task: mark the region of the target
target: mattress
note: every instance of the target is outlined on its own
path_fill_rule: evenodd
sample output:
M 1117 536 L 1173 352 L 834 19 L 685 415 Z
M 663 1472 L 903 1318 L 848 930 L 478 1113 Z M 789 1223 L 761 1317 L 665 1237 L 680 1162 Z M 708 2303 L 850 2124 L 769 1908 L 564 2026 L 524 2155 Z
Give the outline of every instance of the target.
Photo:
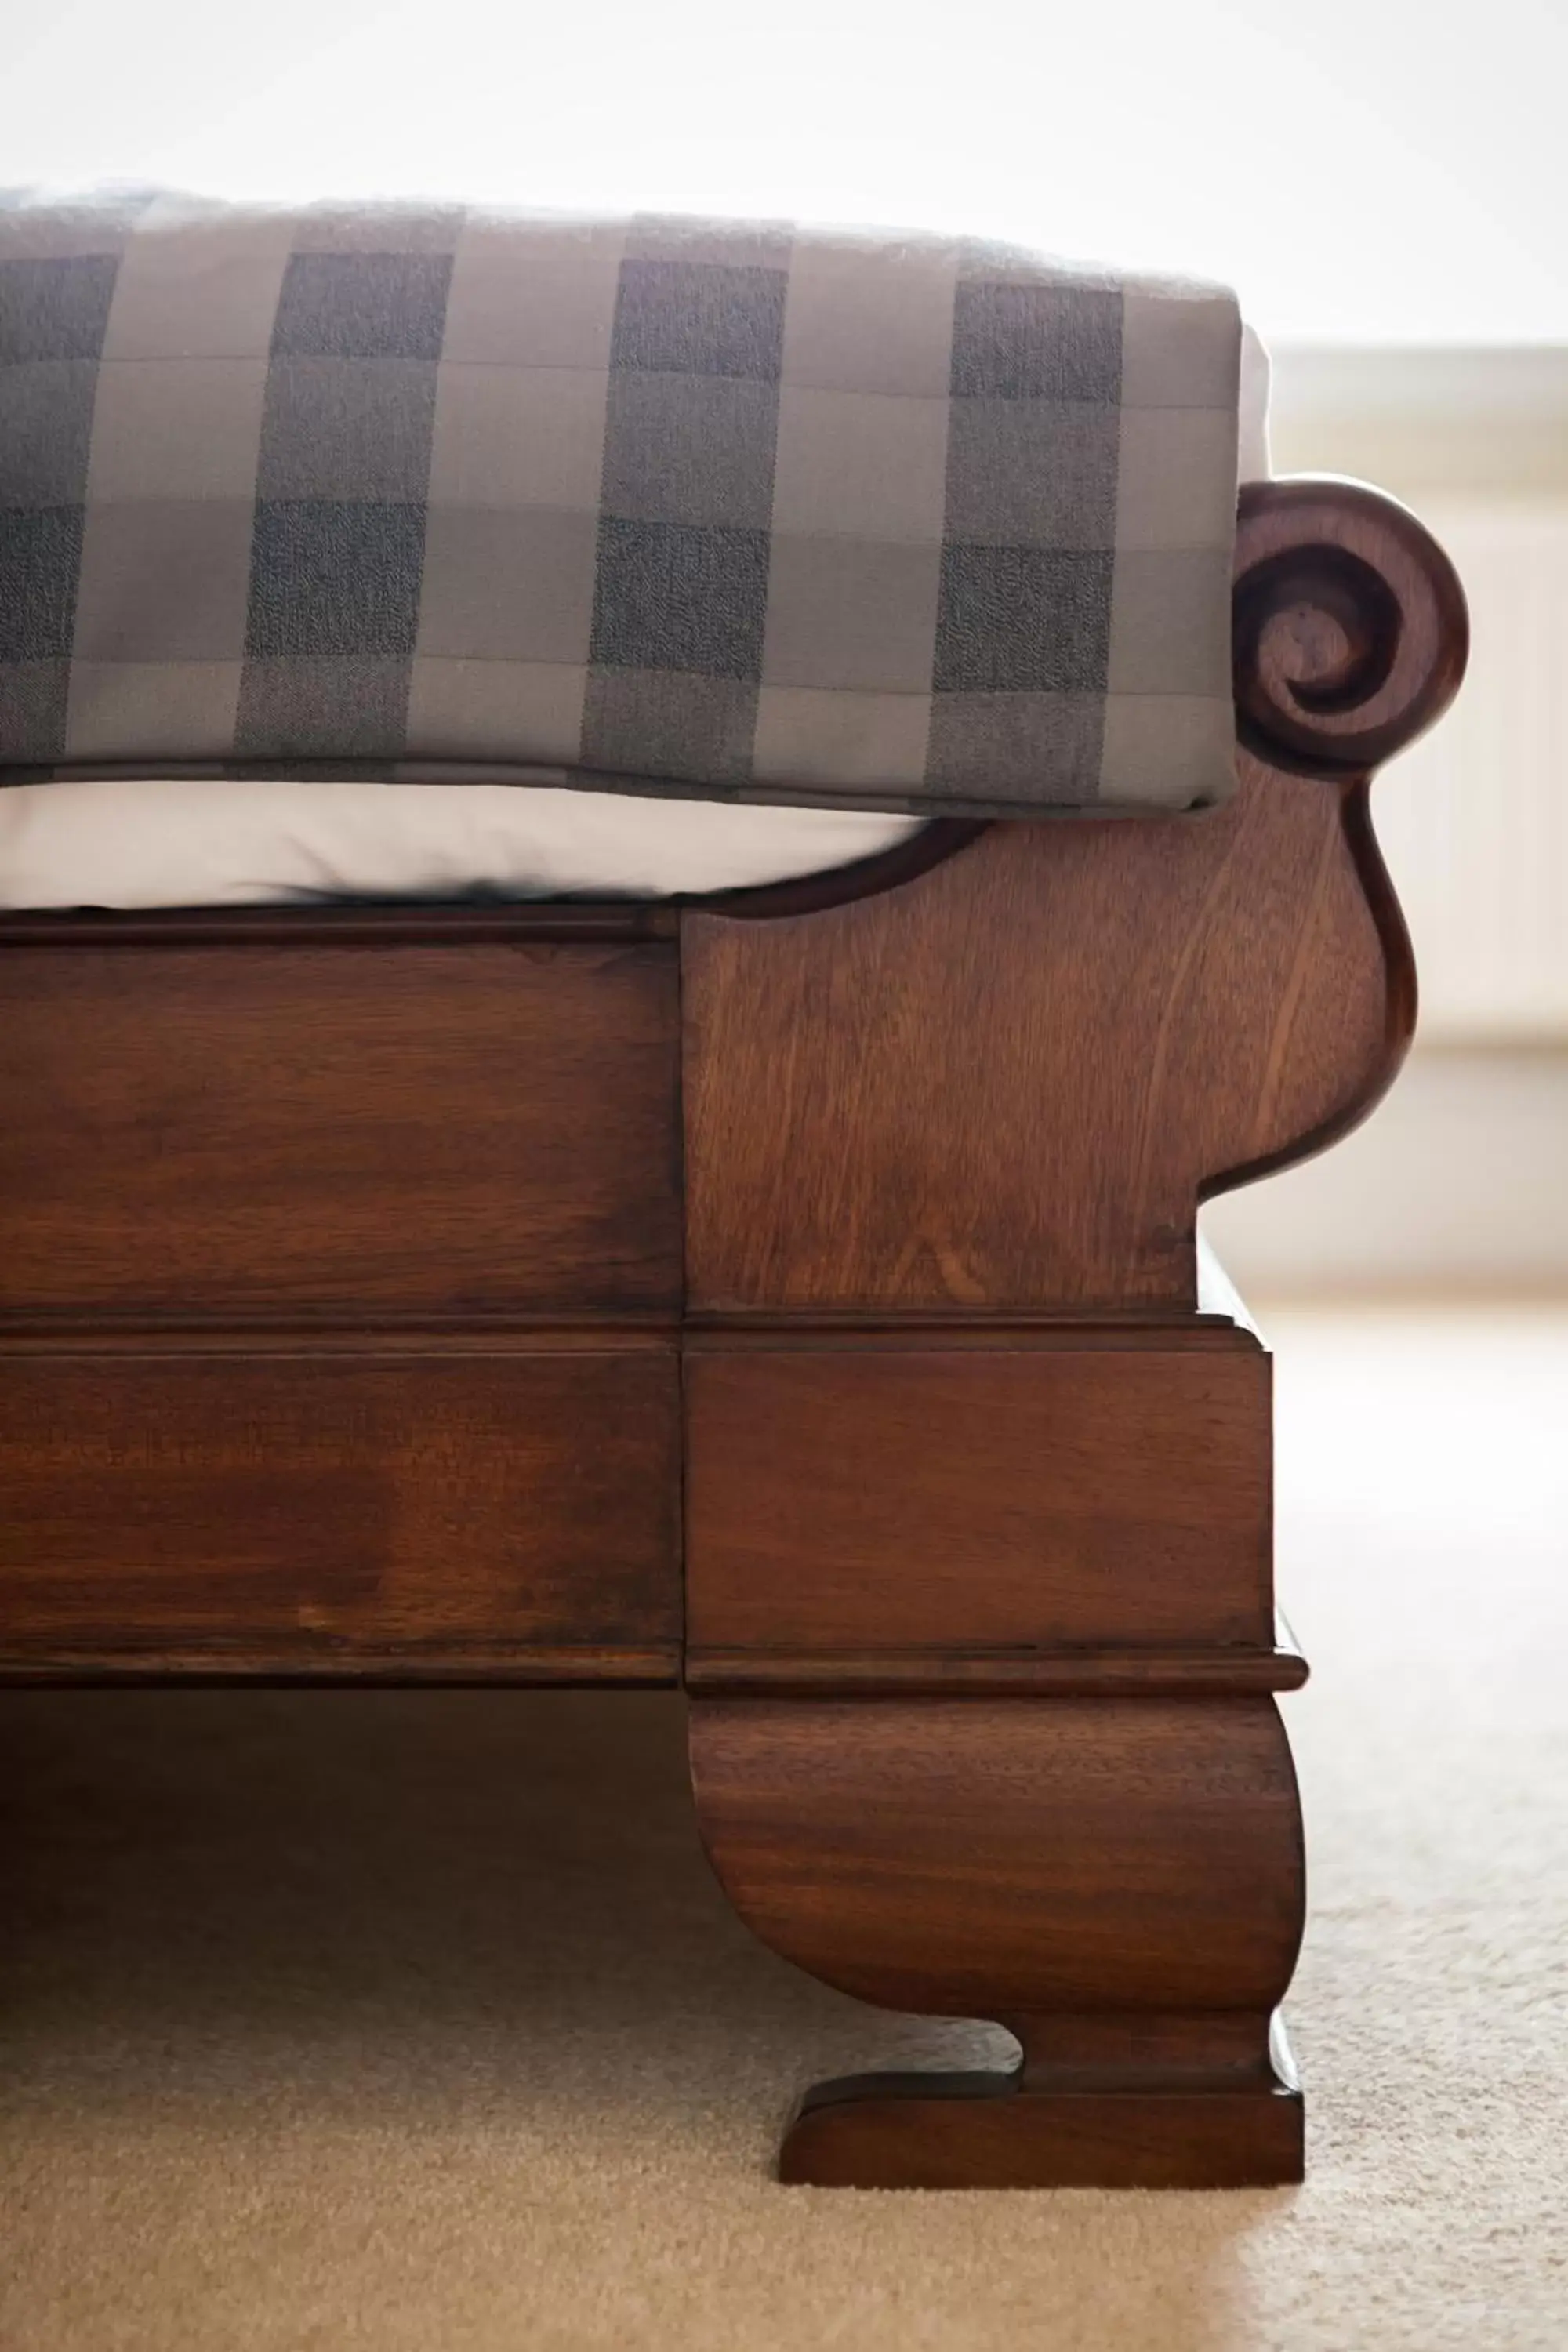
M 658 898 L 753 886 L 835 867 L 874 854 L 921 829 L 921 819 L 796 807 L 750 806 L 541 788 L 304 782 L 56 782 L 0 791 L 0 903 L 10 909 L 310 903 L 340 898 L 519 899 L 567 896 Z
M 658 898 L 752 887 L 829 869 L 878 854 L 921 829 L 921 818 L 834 809 L 752 805 L 513 785 L 185 781 L 34 782 L 0 790 L 0 908 L 25 909 L 288 904 L 340 899 L 522 899 L 567 896 Z M 1267 478 L 1268 361 L 1258 338 L 1248 329 L 1243 341 L 1237 470 L 1242 481 Z

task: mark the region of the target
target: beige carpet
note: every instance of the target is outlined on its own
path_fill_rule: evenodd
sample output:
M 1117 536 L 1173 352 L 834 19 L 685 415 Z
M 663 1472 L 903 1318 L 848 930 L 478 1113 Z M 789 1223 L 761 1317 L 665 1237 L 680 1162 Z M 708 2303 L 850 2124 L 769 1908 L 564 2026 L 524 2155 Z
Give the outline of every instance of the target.
M 654 1696 L 0 1694 L 0 2163 L 5 2207 L 0 2338 L 7 2352 L 378 2347 L 378 2352 L 667 2347 L 714 2352 L 1118 2347 L 1128 2352 L 1509 2352 L 1568 2347 L 1568 1320 L 1344 1322 L 1282 1322 L 1282 1578 L 1317 1679 L 1291 1703 L 1313 1854 L 1312 1926 L 1291 2010 L 1310 2098 L 1310 2183 L 1300 2191 L 1221 2196 L 883 2196 L 780 2189 L 766 2169 L 791 2095 L 816 2074 L 976 2039 L 855 2009 L 750 1945 L 706 1878 L 683 1798 L 679 1705 Z

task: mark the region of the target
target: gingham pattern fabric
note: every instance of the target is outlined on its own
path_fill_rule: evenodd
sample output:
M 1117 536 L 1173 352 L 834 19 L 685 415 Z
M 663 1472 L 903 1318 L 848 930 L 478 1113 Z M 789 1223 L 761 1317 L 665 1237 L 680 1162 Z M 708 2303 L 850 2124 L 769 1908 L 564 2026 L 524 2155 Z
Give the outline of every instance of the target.
M 436 208 L 236 209 L 164 196 L 68 205 L 0 205 L 0 776 L 234 773 L 503 781 L 968 814 L 1116 804 L 1181 807 L 1225 797 L 1234 780 L 1228 625 L 1239 328 L 1234 299 L 1217 289 L 1126 280 L 977 243 L 656 218 L 592 221 Z

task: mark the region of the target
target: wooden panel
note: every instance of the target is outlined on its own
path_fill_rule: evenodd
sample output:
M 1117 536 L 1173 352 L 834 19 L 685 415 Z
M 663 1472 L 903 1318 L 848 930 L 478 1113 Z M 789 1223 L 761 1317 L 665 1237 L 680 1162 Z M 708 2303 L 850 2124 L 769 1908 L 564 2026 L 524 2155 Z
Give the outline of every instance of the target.
M 1376 859 L 1352 794 L 1247 766 L 1245 790 L 1229 807 L 1174 822 L 998 825 L 901 890 L 823 911 L 752 923 L 694 914 L 685 929 L 688 1266 L 692 1307 L 702 1311 L 1081 1311 L 1116 1306 L 1181 1309 L 1194 1305 L 1195 1207 L 1215 1179 L 1279 1156 L 1293 1140 L 1331 1131 L 1378 1094 L 1396 1066 L 1410 1016 L 1407 964 L 1364 881 Z
M 668 946 L 443 944 L 163 944 L 145 925 L 140 945 L 0 943 L 0 1316 L 100 1313 L 154 1319 L 321 1314 L 489 1315 L 675 1311 L 680 1293 L 676 966 Z
M 482 1656 L 504 1677 L 509 1654 L 583 1648 L 620 1654 L 625 1670 L 673 1671 L 679 1629 L 678 1362 L 673 1349 L 648 1343 L 615 1353 L 573 1349 L 402 1356 L 7 1353 L 0 1367 L 0 1664 L 13 1668 L 68 1660 L 125 1670 L 240 1664 L 248 1670 L 305 1671 Z
M 1229 1346 L 1094 1348 L 904 1346 L 727 1349 L 716 1339 L 688 1350 L 688 1639 L 693 1653 L 958 1651 L 1053 1644 L 1272 1644 L 1269 1360 L 1247 1336 L 1232 1332 Z

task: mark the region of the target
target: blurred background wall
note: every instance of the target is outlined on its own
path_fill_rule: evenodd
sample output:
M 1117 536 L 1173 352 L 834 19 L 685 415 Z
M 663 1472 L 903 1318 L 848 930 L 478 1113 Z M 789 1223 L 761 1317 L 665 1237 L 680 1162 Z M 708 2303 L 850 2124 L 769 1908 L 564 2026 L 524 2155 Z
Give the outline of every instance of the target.
M 1468 680 L 1448 719 L 1382 776 L 1373 795 L 1376 826 L 1414 937 L 1423 1002 L 1415 1047 L 1397 1087 L 1361 1130 L 1317 1161 L 1211 1204 L 1205 1226 L 1244 1289 L 1282 1294 L 1568 1296 L 1568 349 L 1558 346 L 1342 347 L 1286 344 L 1276 352 L 1272 451 L 1277 470 L 1339 470 L 1379 482 L 1415 507 L 1454 555 L 1470 599 L 1473 638 Z

